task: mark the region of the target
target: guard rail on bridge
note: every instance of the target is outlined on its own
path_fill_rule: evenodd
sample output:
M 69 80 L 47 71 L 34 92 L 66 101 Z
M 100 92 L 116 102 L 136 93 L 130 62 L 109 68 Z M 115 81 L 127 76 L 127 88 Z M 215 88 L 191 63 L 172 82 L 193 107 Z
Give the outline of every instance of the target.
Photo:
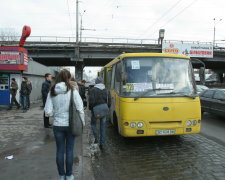
M 141 45 L 145 46 L 150 45 L 158 45 L 158 40 L 156 39 L 142 39 L 122 38 L 109 38 L 89 37 L 82 37 L 81 41 L 78 42 L 81 44 L 92 44 L 99 45 L 103 44 L 116 45 L 122 45 L 126 46 L 133 45 Z M 32 45 L 40 46 L 47 45 L 75 45 L 76 43 L 76 38 L 74 37 L 69 37 L 49 36 L 30 36 L 27 40 L 26 44 L 27 46 Z M 17 45 L 20 37 L 18 36 L 0 36 L 0 44 L 5 45 Z M 173 43 L 177 42 L 182 43 L 205 44 L 212 44 L 212 42 L 189 41 L 170 40 L 164 40 L 164 42 L 169 42 Z M 224 50 L 225 46 L 224 42 L 219 41 L 215 43 L 215 47 L 213 48 L 220 50 Z

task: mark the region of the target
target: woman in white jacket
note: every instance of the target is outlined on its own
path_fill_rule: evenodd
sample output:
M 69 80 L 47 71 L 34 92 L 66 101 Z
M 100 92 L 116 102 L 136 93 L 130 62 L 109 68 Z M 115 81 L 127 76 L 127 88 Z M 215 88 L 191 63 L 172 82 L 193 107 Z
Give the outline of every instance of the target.
M 60 178 L 60 180 L 64 180 L 66 176 L 66 180 L 73 180 L 74 178 L 72 173 L 73 159 L 73 153 L 75 138 L 69 131 L 69 104 L 71 96 L 71 90 L 73 90 L 74 97 L 73 98 L 76 107 L 80 114 L 84 126 L 85 124 L 83 107 L 83 103 L 78 91 L 74 87 L 72 83 L 70 82 L 71 76 L 70 72 L 64 68 L 57 76 L 55 82 L 51 88 L 47 98 L 46 104 L 44 109 L 46 116 L 53 116 L 54 118 L 53 126 L 53 130 L 56 142 L 57 149 L 56 156 L 56 161 Z M 64 152 L 66 149 L 66 171 L 64 165 L 65 160 L 64 159 Z

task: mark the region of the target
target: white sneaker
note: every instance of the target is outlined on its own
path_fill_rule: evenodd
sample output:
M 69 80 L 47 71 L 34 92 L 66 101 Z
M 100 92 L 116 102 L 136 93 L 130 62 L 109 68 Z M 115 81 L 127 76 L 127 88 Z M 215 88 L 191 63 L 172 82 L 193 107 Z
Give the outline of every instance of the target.
M 74 176 L 72 175 L 70 176 L 66 176 L 66 180 L 74 180 Z
M 65 180 L 65 176 L 60 176 L 60 180 Z

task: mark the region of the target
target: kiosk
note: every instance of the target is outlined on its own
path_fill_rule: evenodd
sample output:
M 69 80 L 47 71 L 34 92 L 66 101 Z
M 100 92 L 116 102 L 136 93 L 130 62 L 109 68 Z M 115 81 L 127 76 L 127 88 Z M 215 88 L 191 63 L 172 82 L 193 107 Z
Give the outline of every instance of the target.
M 21 38 L 18 47 L 14 46 L 0 46 L 0 106 L 10 105 L 10 83 L 11 78 L 15 78 L 18 84 L 19 86 L 20 84 L 23 71 L 27 71 L 28 69 L 28 54 L 26 49 L 22 47 L 24 44 L 26 39 L 30 34 L 31 31 L 29 26 L 24 26 Z M 19 94 L 17 91 L 17 95 Z

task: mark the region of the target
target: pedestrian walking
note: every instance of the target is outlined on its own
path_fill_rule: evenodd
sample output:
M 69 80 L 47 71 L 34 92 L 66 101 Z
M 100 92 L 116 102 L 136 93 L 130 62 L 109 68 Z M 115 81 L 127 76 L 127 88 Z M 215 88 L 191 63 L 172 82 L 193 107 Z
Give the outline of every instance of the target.
M 79 82 L 78 85 L 79 89 L 79 93 L 81 97 L 85 108 L 86 108 L 87 104 L 86 97 L 86 90 L 85 85 L 86 81 L 84 80 L 83 80 Z
M 27 113 L 28 107 L 28 100 L 29 90 L 30 92 L 29 87 L 29 85 L 27 83 L 28 80 L 27 77 L 22 77 L 22 80 L 20 92 L 20 99 L 23 109 L 24 114 L 26 111 Z
M 42 84 L 42 88 L 41 91 L 42 95 L 43 107 L 45 106 L 47 98 L 47 96 L 49 92 L 51 86 L 52 76 L 51 74 L 47 73 L 45 75 L 45 80 Z M 51 125 L 49 121 L 49 117 L 46 117 L 45 114 L 45 110 L 43 114 L 44 126 L 46 128 L 51 128 Z
M 27 99 L 27 107 L 29 111 L 30 108 L 30 96 L 32 89 L 32 84 L 30 80 L 28 78 L 27 82 L 28 88 L 29 89 Z
M 20 105 L 16 99 L 17 89 L 18 91 L 18 85 L 15 79 L 16 78 L 12 78 L 11 80 L 10 91 L 11 97 L 11 101 L 10 105 L 9 110 L 11 110 L 14 103 L 16 104 L 18 110 L 20 107 Z
M 56 79 L 48 94 L 47 100 L 44 108 L 46 116 L 54 116 L 53 126 L 54 138 L 55 136 L 57 150 L 56 155 L 56 161 L 60 178 L 62 180 L 66 177 L 66 180 L 73 180 L 74 178 L 73 173 L 72 175 L 73 160 L 75 137 L 70 131 L 69 124 L 69 112 L 71 93 L 71 89 L 73 92 L 73 100 L 77 110 L 79 113 L 83 123 L 85 126 L 83 106 L 82 100 L 78 91 L 74 87 L 71 82 L 71 75 L 68 70 L 64 69 L 64 70 L 60 71 L 56 78 Z M 66 157 L 64 160 L 64 153 L 65 152 Z M 64 161 L 65 163 L 65 169 L 64 166 Z
M 92 129 L 95 139 L 95 143 L 97 143 L 99 142 L 99 146 L 101 150 L 103 150 L 105 146 L 106 127 L 105 126 L 106 121 L 106 117 L 109 111 L 109 108 L 111 104 L 111 101 L 110 94 L 103 83 L 103 79 L 100 77 L 99 77 L 95 80 L 95 84 L 97 84 L 92 88 L 90 89 L 89 94 L 89 108 L 91 111 L 92 116 L 91 117 L 91 125 Z M 98 134 L 96 125 L 98 119 L 100 122 L 100 142 L 98 140 Z

